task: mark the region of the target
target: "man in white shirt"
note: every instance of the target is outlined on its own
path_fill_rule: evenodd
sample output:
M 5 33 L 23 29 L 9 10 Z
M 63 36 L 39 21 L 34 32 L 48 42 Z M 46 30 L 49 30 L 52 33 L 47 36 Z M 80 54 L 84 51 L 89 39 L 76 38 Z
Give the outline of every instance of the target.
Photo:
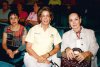
M 57 55 L 56 53 L 58 52 L 60 48 L 59 45 L 61 41 L 61 38 L 58 32 L 55 28 L 50 25 L 50 21 L 51 21 L 53 16 L 49 8 L 48 7 L 44 7 L 39 11 L 38 16 L 41 22 L 40 24 L 36 25 L 30 29 L 26 38 L 26 43 L 27 41 L 26 47 L 27 53 L 25 54 L 24 61 L 26 67 L 51 67 L 51 65 L 50 61 L 58 62 L 60 66 L 60 59 L 57 58 Z M 54 45 L 54 50 L 53 47 L 53 43 Z M 56 55 L 56 58 L 53 57 L 55 57 Z

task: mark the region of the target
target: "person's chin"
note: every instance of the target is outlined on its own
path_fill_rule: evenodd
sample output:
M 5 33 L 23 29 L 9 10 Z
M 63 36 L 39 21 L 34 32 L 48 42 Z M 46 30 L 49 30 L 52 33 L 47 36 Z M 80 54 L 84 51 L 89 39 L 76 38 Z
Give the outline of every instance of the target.
M 77 27 L 72 27 L 72 29 L 77 29 Z
M 44 25 L 49 25 L 49 23 L 44 23 Z

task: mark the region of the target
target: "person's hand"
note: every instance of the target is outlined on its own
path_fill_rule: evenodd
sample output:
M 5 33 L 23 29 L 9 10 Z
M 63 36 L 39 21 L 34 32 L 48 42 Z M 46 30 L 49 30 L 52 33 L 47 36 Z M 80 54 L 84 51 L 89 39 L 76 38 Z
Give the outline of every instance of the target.
M 46 59 L 47 58 L 45 58 L 41 56 L 39 56 L 39 59 L 38 57 L 37 62 L 42 63 L 44 63 Z
M 45 63 L 49 64 L 50 63 L 47 59 L 42 56 L 40 56 L 37 60 L 37 62 L 41 63 Z
M 29 23 L 32 23 L 32 20 L 29 20 Z
M 46 64 L 50 64 L 50 61 L 46 60 L 45 62 Z
M 50 61 L 47 60 L 48 57 L 49 59 L 49 54 L 48 53 L 41 56 L 46 59 L 45 61 L 45 63 L 50 64 Z
M 14 58 L 14 55 L 12 51 L 13 50 L 7 49 L 7 51 L 6 51 L 10 58 Z
M 47 59 L 48 57 L 49 59 L 49 54 L 48 53 L 43 55 L 42 56 L 42 57 Z
M 16 50 L 14 51 L 13 52 L 14 55 L 18 53 L 20 51 Z
M 32 24 L 32 20 L 27 20 L 25 23 L 25 25 Z
M 69 60 L 73 60 L 71 59 L 75 58 L 75 56 L 73 50 L 69 48 L 67 48 L 66 51 L 67 59 Z
M 87 57 L 84 52 L 83 53 L 79 53 L 75 55 L 77 57 L 75 58 L 78 62 L 79 60 L 79 64 L 81 62 Z

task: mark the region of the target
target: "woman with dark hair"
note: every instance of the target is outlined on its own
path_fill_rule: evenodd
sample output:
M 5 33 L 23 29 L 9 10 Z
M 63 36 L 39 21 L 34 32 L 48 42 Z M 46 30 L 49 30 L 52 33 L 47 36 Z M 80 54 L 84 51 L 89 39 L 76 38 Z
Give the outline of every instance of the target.
M 25 26 L 25 22 L 27 17 L 28 17 L 28 13 L 27 12 L 23 10 L 23 4 L 19 2 L 18 4 L 17 2 L 17 8 L 19 16 L 19 20 L 21 25 Z
M 91 59 L 93 56 L 94 58 L 97 52 L 99 47 L 96 41 L 95 35 L 93 30 L 84 28 L 85 27 L 81 26 L 81 17 L 77 12 L 73 12 L 69 14 L 69 19 L 68 17 L 69 21 L 69 24 L 71 28 L 71 30 L 70 30 L 65 33 L 64 33 L 62 41 L 61 49 L 62 53 L 62 57 L 61 59 L 62 59 L 61 63 L 61 67 L 91 67 Z
M 26 20 L 26 27 L 30 29 L 31 27 L 36 25 L 39 24 L 37 16 L 38 11 L 40 7 L 39 6 L 38 2 L 35 2 L 33 6 L 34 10 L 33 8 L 33 11 L 29 13 L 29 15 Z
M 18 23 L 19 21 L 19 14 L 17 12 L 13 11 L 11 11 L 8 16 L 8 17 L 10 24 L 10 25 L 5 27 L 4 30 L 3 35 L 2 46 L 6 53 L 5 57 L 6 56 L 5 60 L 6 59 L 10 61 L 8 62 L 12 61 L 13 64 L 16 59 L 17 61 L 19 57 L 20 58 L 23 52 L 24 49 L 25 51 L 25 39 L 27 32 L 24 26 L 23 26 Z M 20 65 L 20 62 L 19 64 L 15 64 L 15 66 L 18 65 Z
M 57 30 L 58 29 L 56 29 L 50 25 L 50 23 L 53 18 L 53 16 L 51 10 L 47 7 L 43 7 L 43 8 L 39 10 L 38 15 L 39 21 L 40 19 L 40 24 L 36 25 L 29 30 L 28 35 L 27 34 L 25 41 L 26 39 L 27 45 L 26 43 L 26 48 L 27 52 L 24 57 L 24 62 L 26 67 L 51 67 L 51 62 L 49 61 L 52 61 L 56 63 L 59 63 L 60 65 L 60 60 L 61 59 L 57 58 L 57 52 L 58 52 L 60 48 L 59 45 L 61 41 L 61 38 Z M 54 44 L 54 49 L 53 47 Z

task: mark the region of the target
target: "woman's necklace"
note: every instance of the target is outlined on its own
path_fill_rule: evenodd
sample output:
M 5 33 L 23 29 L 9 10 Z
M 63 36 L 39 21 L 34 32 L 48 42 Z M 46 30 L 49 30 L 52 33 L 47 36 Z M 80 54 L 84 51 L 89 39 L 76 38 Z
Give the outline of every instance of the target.
M 18 31 L 20 26 L 19 24 L 14 26 L 12 24 L 10 27 L 13 32 L 14 31 Z

